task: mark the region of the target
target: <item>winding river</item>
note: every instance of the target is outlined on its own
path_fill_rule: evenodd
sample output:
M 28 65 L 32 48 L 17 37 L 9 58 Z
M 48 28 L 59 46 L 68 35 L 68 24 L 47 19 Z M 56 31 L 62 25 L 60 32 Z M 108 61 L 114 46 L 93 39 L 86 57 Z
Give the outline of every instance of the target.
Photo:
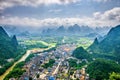
M 0 76 L 0 80 L 3 80 L 7 74 L 11 71 L 12 71 L 16 64 L 20 62 L 25 61 L 26 58 L 32 53 L 42 52 L 43 51 L 48 49 L 50 48 L 40 49 L 42 48 L 39 49 L 27 50 L 25 54 L 17 61 L 9 68 L 8 68 L 4 74 Z

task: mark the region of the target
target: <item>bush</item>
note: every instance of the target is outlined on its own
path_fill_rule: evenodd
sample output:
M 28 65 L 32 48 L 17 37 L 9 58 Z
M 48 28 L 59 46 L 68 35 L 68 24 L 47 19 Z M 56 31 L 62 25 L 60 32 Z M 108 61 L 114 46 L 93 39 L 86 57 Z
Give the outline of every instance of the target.
M 25 62 L 21 62 L 17 64 L 16 64 L 12 71 L 10 71 L 8 75 L 3 79 L 5 80 L 9 80 L 9 78 L 19 78 L 25 71 L 26 70 L 22 70 L 22 66 L 23 67 Z

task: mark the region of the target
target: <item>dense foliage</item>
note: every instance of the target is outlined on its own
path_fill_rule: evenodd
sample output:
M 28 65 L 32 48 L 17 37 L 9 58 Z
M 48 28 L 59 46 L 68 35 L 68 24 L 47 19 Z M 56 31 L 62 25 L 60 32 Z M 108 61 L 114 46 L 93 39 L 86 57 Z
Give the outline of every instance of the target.
M 11 38 L 8 35 L 5 30 L 2 27 L 0 27 L 0 56 L 2 56 L 2 57 L 0 57 L 0 59 L 9 59 L 9 58 L 15 58 L 16 56 L 18 56 L 18 52 L 17 51 L 18 51 L 18 49 L 20 49 L 20 47 L 18 46 L 17 39 L 16 39 L 16 36 L 14 36 Z M 1 62 L 0 65 L 4 65 Z M 2 60 L 5 61 L 5 60 Z M 18 48 L 19 47 L 19 48 Z M 9 55 L 8 54 L 9 54 Z
M 107 35 L 105 36 L 103 40 L 98 43 L 95 43 L 98 41 L 95 40 L 92 45 L 88 48 L 88 51 L 95 53 L 102 54 L 100 53 L 105 54 L 110 55 L 108 54 L 115 56 L 115 59 L 113 60 L 118 60 L 116 61 L 120 62 L 120 57 L 119 59 L 120 55 L 120 25 L 117 26 L 111 29 Z
M 10 62 L 10 63 L 5 64 L 5 66 L 1 68 L 0 69 L 0 75 L 2 75 L 8 68 L 14 64 L 14 62 Z
M 72 67 L 77 67 L 77 60 L 73 59 L 69 59 L 68 62 L 69 62 L 69 66 Z
M 85 64 L 86 66 L 86 62 L 84 61 L 81 62 L 75 59 L 68 59 L 69 65 L 70 67 L 76 69 L 81 69 Z
M 21 57 L 25 52 L 26 51 L 19 46 L 15 35 L 11 38 L 1 26 L 0 28 L 0 66 L 2 66 L 2 68 L 0 68 L 0 75 L 2 75 L 8 68 L 14 64 L 14 62 L 21 58 Z M 15 61 L 9 62 L 7 61 L 7 59 L 12 59 Z
M 5 65 L 1 68 L 0 69 L 0 75 L 2 75 L 7 69 L 13 65 L 15 61 L 17 61 L 24 55 L 25 51 L 26 50 L 20 50 L 16 51 L 20 54 L 15 58 L 14 57 L 14 61 L 10 62 L 7 62 L 5 63 L 3 58 L 3 61 L 0 62 L 4 64 Z
M 48 48 L 48 43 L 47 43 L 43 41 L 42 41 L 38 40 L 40 41 L 34 40 L 25 40 L 27 41 L 22 41 L 24 42 L 23 45 L 25 45 L 27 49 L 40 48 Z
M 21 68 L 25 65 L 26 62 L 30 61 L 31 58 L 34 57 L 34 54 L 30 54 L 26 59 L 25 61 L 21 62 L 20 62 L 17 64 L 15 66 L 11 72 L 9 72 L 9 73 L 5 78 L 4 80 L 9 80 L 9 78 L 14 78 L 12 77 L 17 78 L 18 78 L 26 71 Z
M 46 63 L 43 65 L 41 66 L 45 68 L 52 67 L 55 62 L 55 60 L 54 59 L 50 59 L 48 63 Z
M 120 80 L 120 73 L 116 73 L 114 72 L 110 74 L 109 79 L 112 80 Z
M 73 56 L 79 59 L 86 59 L 90 60 L 91 58 L 90 54 L 82 47 L 80 47 L 76 48 L 73 52 L 72 56 Z
M 19 62 L 21 63 L 16 64 L 13 70 L 9 72 L 9 74 L 3 79 L 5 80 L 9 80 L 11 78 L 18 78 L 26 71 L 21 68 L 23 67 L 25 63 L 23 62 Z
M 101 80 L 110 78 L 109 77 L 109 73 L 115 72 L 120 73 L 120 65 L 116 63 L 113 61 L 101 59 L 98 59 L 94 61 L 89 64 L 87 68 L 87 72 L 89 73 L 90 77 L 91 78 L 97 80 Z

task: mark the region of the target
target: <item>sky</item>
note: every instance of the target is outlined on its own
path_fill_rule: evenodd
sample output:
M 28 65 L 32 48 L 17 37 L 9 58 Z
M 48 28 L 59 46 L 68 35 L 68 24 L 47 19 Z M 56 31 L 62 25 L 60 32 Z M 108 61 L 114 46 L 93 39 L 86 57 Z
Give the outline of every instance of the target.
M 111 26 L 115 26 L 119 24 L 120 24 L 120 0 L 0 0 L 0 25 L 10 25 L 22 27 L 22 26 L 27 27 L 25 26 L 38 27 L 45 27 L 52 26 L 52 27 L 64 25 L 65 26 L 70 26 L 75 24 L 88 26 L 93 27 L 98 27 Z

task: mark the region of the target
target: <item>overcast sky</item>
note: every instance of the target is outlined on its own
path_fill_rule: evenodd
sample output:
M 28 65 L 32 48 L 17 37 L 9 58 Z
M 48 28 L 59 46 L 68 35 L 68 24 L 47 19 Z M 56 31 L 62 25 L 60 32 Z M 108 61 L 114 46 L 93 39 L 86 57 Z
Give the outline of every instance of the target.
M 41 27 L 46 26 L 58 26 L 63 25 L 67 26 L 76 24 L 83 25 L 87 25 L 92 27 L 105 26 L 114 26 L 120 24 L 120 0 L 0 0 L 0 24 L 3 25 L 25 26 Z

